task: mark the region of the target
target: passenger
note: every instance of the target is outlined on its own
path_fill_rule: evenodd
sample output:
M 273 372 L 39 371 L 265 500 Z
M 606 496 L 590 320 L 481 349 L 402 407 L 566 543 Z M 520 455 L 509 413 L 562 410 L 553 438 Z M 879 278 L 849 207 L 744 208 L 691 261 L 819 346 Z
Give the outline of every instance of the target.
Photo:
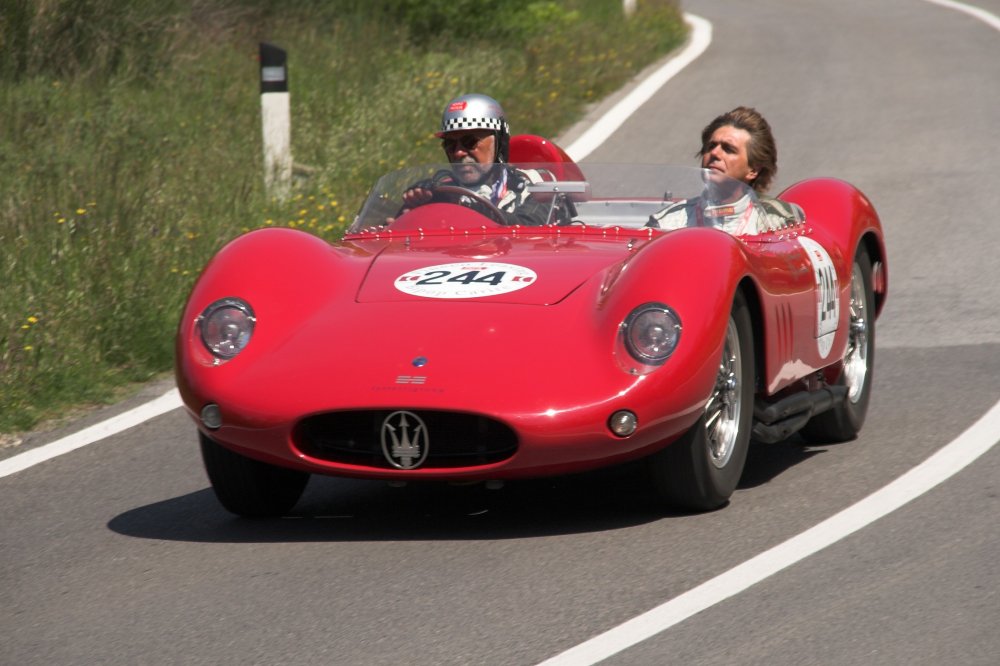
M 701 148 L 697 154 L 705 171 L 706 190 L 703 196 L 674 204 L 651 217 L 647 226 L 670 229 L 688 226 L 716 226 L 735 235 L 760 233 L 781 228 L 802 220 L 802 211 L 797 206 L 769 197 L 760 196 L 767 190 L 777 170 L 777 151 L 770 125 L 755 108 L 741 106 L 717 117 L 702 130 Z M 713 179 L 712 174 L 720 174 L 752 188 L 759 196 L 753 196 L 743 188 L 726 188 L 726 178 Z
M 501 213 L 507 225 L 541 225 L 546 223 L 551 207 L 533 198 L 528 191 L 528 185 L 538 180 L 532 173 L 511 167 L 508 163 L 510 133 L 503 109 L 497 101 L 483 94 L 467 94 L 454 99 L 445 107 L 437 137 L 441 138 L 444 151 L 452 167 L 450 172 L 442 172 L 433 179 L 416 184 L 403 194 L 404 211 L 434 201 L 450 201 L 456 198 L 435 196 L 435 188 L 440 185 L 455 185 L 466 189 L 493 204 Z M 463 204 L 476 208 L 477 203 L 474 197 L 458 197 Z

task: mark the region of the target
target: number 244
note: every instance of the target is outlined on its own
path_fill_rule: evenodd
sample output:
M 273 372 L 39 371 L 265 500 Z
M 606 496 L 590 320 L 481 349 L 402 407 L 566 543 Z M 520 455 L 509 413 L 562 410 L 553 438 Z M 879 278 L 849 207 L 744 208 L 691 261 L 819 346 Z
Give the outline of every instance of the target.
M 499 285 L 502 281 L 505 275 L 505 271 L 498 271 L 485 275 L 480 275 L 481 271 L 468 271 L 449 277 L 453 273 L 450 271 L 437 270 L 429 272 L 421 279 L 415 283 L 419 285 L 435 285 L 442 284 L 446 282 L 455 282 L 465 284 L 482 284 Z

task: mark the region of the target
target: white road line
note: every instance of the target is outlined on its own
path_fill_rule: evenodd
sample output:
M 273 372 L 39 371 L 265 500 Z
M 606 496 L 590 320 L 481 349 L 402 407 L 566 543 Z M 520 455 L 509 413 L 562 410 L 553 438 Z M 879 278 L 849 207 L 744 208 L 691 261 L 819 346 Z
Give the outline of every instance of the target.
M 739 593 L 889 514 L 943 482 L 989 451 L 1000 439 L 1000 401 L 961 435 L 918 466 L 868 497 L 800 534 L 659 606 L 543 662 L 538 666 L 590 666 L 633 646 Z M 950 0 L 923 0 L 930 3 L 965 13 L 1000 31 L 1000 18 L 982 9 Z
M 0 478 L 16 473 L 40 463 L 116 434 L 181 406 L 179 393 L 176 388 L 153 400 L 121 414 L 50 443 L 14 456 L 0 462 Z
M 652 74 L 600 118 L 566 149 L 567 154 L 576 161 L 582 160 L 603 143 L 640 107 L 650 99 L 662 86 L 702 54 L 711 43 L 712 25 L 705 19 L 685 13 L 684 18 L 691 27 L 691 37 L 684 49 Z
M 1000 32 L 1000 17 L 980 8 L 951 0 L 926 0 L 924 1 L 967 14 L 985 23 L 994 29 Z
M 655 608 L 543 662 L 538 666 L 589 666 L 631 647 L 727 599 L 861 529 L 927 492 L 973 462 L 996 444 L 1000 430 L 1000 401 L 978 421 L 957 438 L 930 457 L 923 463 L 876 492 L 848 508 L 809 529 L 675 598 Z

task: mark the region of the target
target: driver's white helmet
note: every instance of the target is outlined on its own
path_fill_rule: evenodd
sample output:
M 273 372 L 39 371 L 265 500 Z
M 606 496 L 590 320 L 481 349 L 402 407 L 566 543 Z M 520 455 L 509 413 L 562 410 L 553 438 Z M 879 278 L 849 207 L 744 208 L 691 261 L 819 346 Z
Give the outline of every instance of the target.
M 460 96 L 450 101 L 446 106 L 442 117 L 440 131 L 434 135 L 440 138 L 447 132 L 475 129 L 486 129 L 494 132 L 497 148 L 495 162 L 508 162 L 510 132 L 503 109 L 496 100 L 486 95 L 473 93 Z

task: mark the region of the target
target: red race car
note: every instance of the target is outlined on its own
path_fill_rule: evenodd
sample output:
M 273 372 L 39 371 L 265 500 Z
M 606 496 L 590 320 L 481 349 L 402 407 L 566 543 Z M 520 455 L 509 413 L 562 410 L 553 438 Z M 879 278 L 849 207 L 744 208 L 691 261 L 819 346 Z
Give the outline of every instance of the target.
M 495 481 L 571 473 L 643 458 L 656 495 L 675 507 L 706 511 L 726 504 L 741 476 L 750 442 L 777 442 L 797 432 L 809 442 L 843 441 L 856 437 L 865 419 L 871 391 L 875 322 L 887 296 L 886 254 L 879 219 L 867 197 L 842 180 L 816 179 L 799 182 L 773 200 L 760 200 L 742 184 L 700 169 L 647 165 L 574 164 L 559 147 L 537 136 L 516 136 L 511 140 L 511 161 L 532 176 L 531 196 L 551 211 L 545 226 L 513 226 L 487 201 L 455 185 L 441 185 L 431 203 L 406 210 L 401 194 L 415 182 L 427 183 L 451 165 L 423 166 L 388 174 L 378 181 L 342 241 L 333 245 L 302 231 L 272 228 L 253 231 L 232 241 L 210 261 L 191 292 L 177 335 L 176 377 L 184 403 L 197 425 L 205 465 L 214 491 L 226 510 L 249 517 L 282 515 L 292 509 L 312 473 L 394 481 Z

